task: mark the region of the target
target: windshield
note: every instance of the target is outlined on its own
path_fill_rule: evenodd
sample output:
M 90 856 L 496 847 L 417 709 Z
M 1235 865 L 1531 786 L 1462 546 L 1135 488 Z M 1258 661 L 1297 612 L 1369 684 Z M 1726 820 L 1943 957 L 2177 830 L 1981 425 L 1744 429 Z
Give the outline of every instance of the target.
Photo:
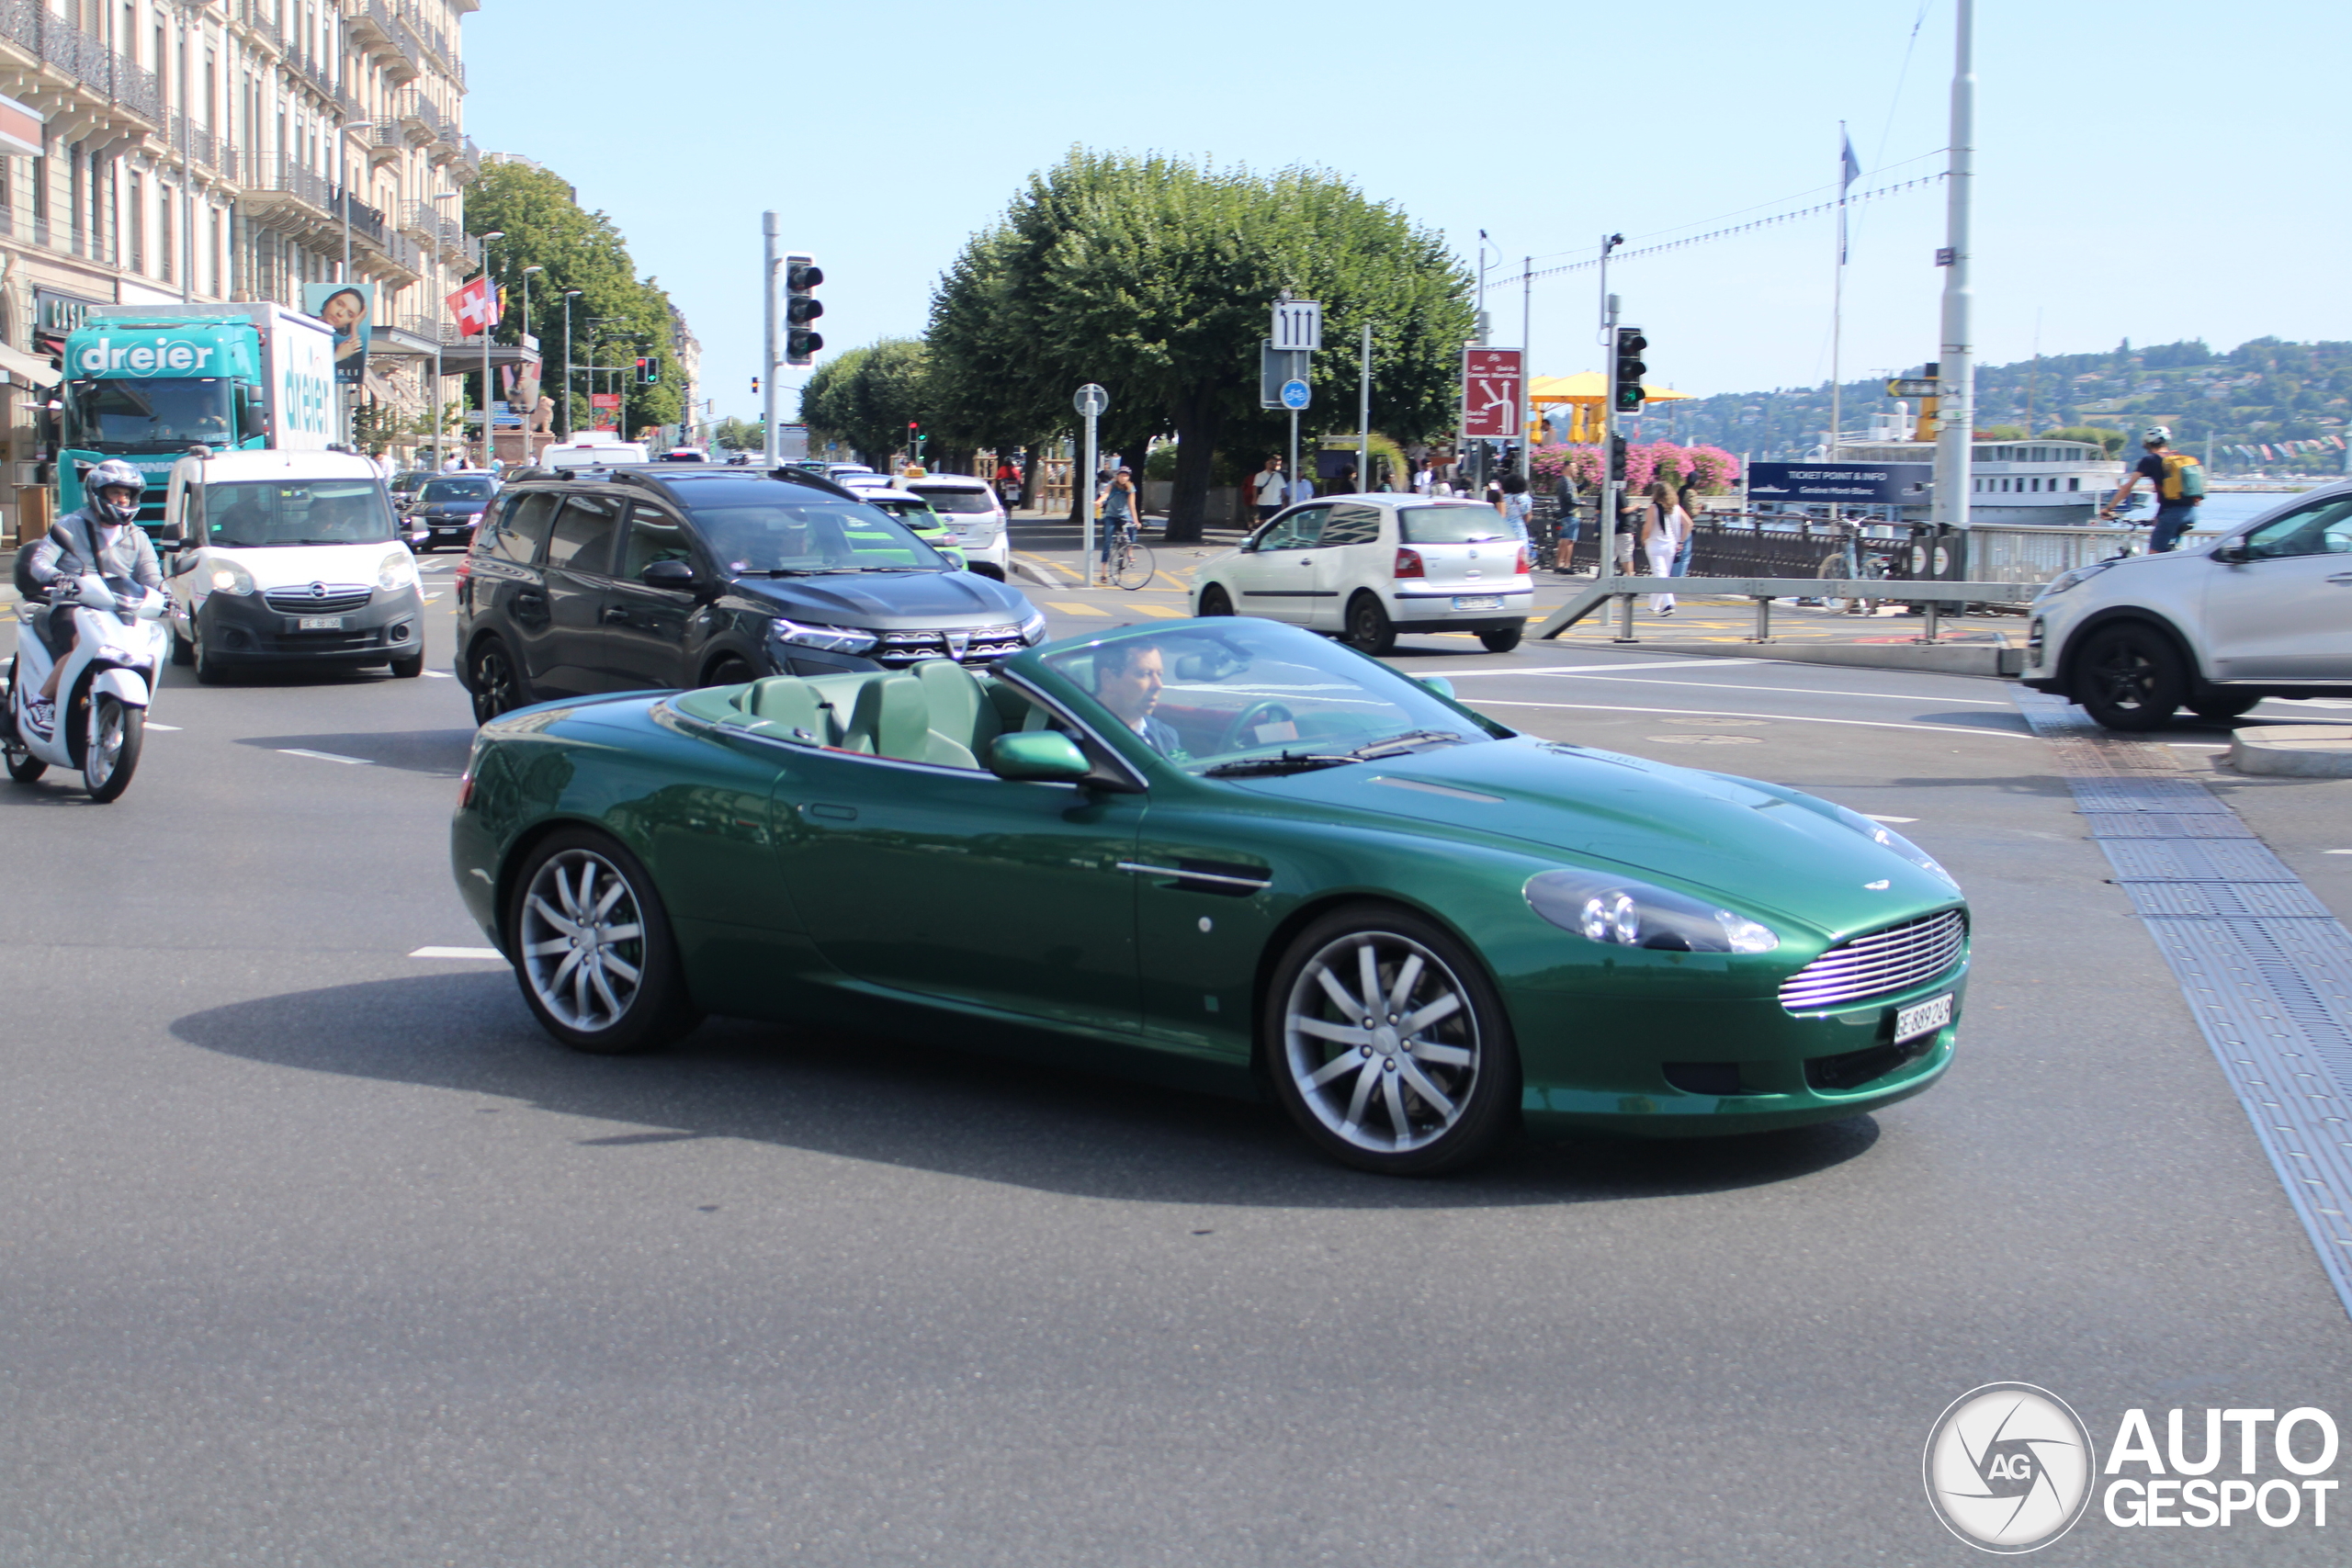
M 230 389 L 224 379 L 172 378 L 151 379 L 86 379 L 74 382 L 70 406 L 74 429 L 68 443 L 78 449 L 129 453 L 178 451 L 192 444 L 224 445 L 232 440 Z
M 1162 754 L 1196 773 L 1292 771 L 1284 754 L 1305 768 L 1357 760 L 1341 754 L 1398 742 L 1398 750 L 1487 739 L 1493 732 L 1442 701 L 1430 689 L 1378 663 L 1296 627 L 1255 625 L 1236 618 L 1208 628 L 1145 633 L 1103 640 L 1046 656 L 1046 663 Z
M 492 486 L 487 479 L 435 479 L 422 487 L 418 499 L 424 503 L 479 501 L 485 501 L 493 494 Z
M 920 502 L 876 496 L 867 501 L 867 504 L 884 512 L 913 529 L 927 531 L 941 528 L 944 525 L 929 507 Z
M 895 519 L 873 505 L 808 493 L 803 487 L 775 481 L 714 479 L 679 485 L 674 492 L 690 509 L 714 553 L 729 572 L 797 574 L 836 571 L 921 570 L 948 571 L 954 567 Z
M 912 487 L 912 492 L 922 497 L 933 510 L 944 513 L 990 513 L 995 510 L 994 501 L 988 491 L 971 489 L 939 487 Z
M 1503 518 L 1490 507 L 1476 505 L 1458 506 L 1423 506 L 1401 508 L 1398 513 L 1403 541 L 1411 544 L 1472 543 L 1498 539 L 1506 536 Z
M 394 519 L 384 491 L 375 480 L 356 479 L 217 483 L 205 487 L 206 542 L 220 547 L 258 547 L 303 545 L 390 542 L 395 538 Z

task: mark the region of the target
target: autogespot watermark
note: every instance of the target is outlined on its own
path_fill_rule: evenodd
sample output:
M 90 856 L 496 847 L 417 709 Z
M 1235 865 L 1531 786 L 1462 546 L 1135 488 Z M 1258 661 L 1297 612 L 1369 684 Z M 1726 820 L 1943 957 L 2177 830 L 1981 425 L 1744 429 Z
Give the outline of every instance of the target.
M 2330 1413 L 2316 1407 L 2172 1409 L 2161 1413 L 2163 1440 L 2146 1408 L 2124 1411 L 2101 1464 L 2087 1426 L 2062 1398 L 2035 1385 L 2007 1382 L 1973 1389 L 1952 1403 L 1932 1427 L 1922 1461 L 1928 1502 L 1944 1526 L 1973 1547 L 2004 1555 L 2034 1551 L 2064 1535 L 2086 1512 L 2096 1493 L 2105 1524 L 2120 1528 L 2326 1527 L 2339 1447 L 2338 1427 Z

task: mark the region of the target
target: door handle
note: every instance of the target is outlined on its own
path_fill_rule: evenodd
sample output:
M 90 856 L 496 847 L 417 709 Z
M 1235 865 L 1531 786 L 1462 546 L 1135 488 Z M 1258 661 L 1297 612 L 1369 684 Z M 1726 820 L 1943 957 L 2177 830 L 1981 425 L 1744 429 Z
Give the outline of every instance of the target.
M 804 815 L 809 818 L 837 820 L 855 820 L 858 815 L 856 807 L 825 803 L 808 803 L 802 807 Z
M 628 612 L 626 606 L 618 605 L 610 605 L 604 610 L 602 619 L 606 623 L 625 623 L 628 618 Z
M 2332 583 L 2345 585 L 2352 585 L 2352 573 L 2342 573 L 2330 576 L 2326 581 Z

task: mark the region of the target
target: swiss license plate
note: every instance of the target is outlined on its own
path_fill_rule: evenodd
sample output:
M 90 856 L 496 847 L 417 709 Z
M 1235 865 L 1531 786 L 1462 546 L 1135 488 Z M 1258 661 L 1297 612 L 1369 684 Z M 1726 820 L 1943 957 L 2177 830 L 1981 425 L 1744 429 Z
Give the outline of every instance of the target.
M 1898 1010 L 1895 1019 L 1894 1040 L 1898 1043 L 1940 1030 L 1951 1021 L 1953 998 L 1951 993 Z
M 344 616 L 304 616 L 297 618 L 298 630 L 307 631 L 321 630 L 340 630 L 344 625 Z
M 1457 596 L 1453 599 L 1453 608 L 1457 611 L 1498 610 L 1502 607 L 1500 595 L 1473 595 L 1469 596 Z

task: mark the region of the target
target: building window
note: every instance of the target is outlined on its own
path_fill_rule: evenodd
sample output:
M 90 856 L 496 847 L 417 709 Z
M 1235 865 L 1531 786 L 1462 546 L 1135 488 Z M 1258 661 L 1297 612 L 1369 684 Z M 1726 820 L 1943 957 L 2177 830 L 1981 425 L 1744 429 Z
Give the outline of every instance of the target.
M 207 291 L 216 298 L 222 298 L 226 295 L 221 286 L 223 268 L 223 229 L 221 210 L 216 206 L 209 209 L 210 241 L 208 254 L 210 276 Z
M 144 184 L 142 176 L 133 173 L 129 181 L 128 208 L 129 235 L 129 268 L 135 273 L 145 274 L 145 248 Z
M 175 276 L 174 216 L 173 212 L 174 192 L 170 186 L 159 186 L 157 233 L 158 269 L 156 275 L 162 282 L 172 282 Z

